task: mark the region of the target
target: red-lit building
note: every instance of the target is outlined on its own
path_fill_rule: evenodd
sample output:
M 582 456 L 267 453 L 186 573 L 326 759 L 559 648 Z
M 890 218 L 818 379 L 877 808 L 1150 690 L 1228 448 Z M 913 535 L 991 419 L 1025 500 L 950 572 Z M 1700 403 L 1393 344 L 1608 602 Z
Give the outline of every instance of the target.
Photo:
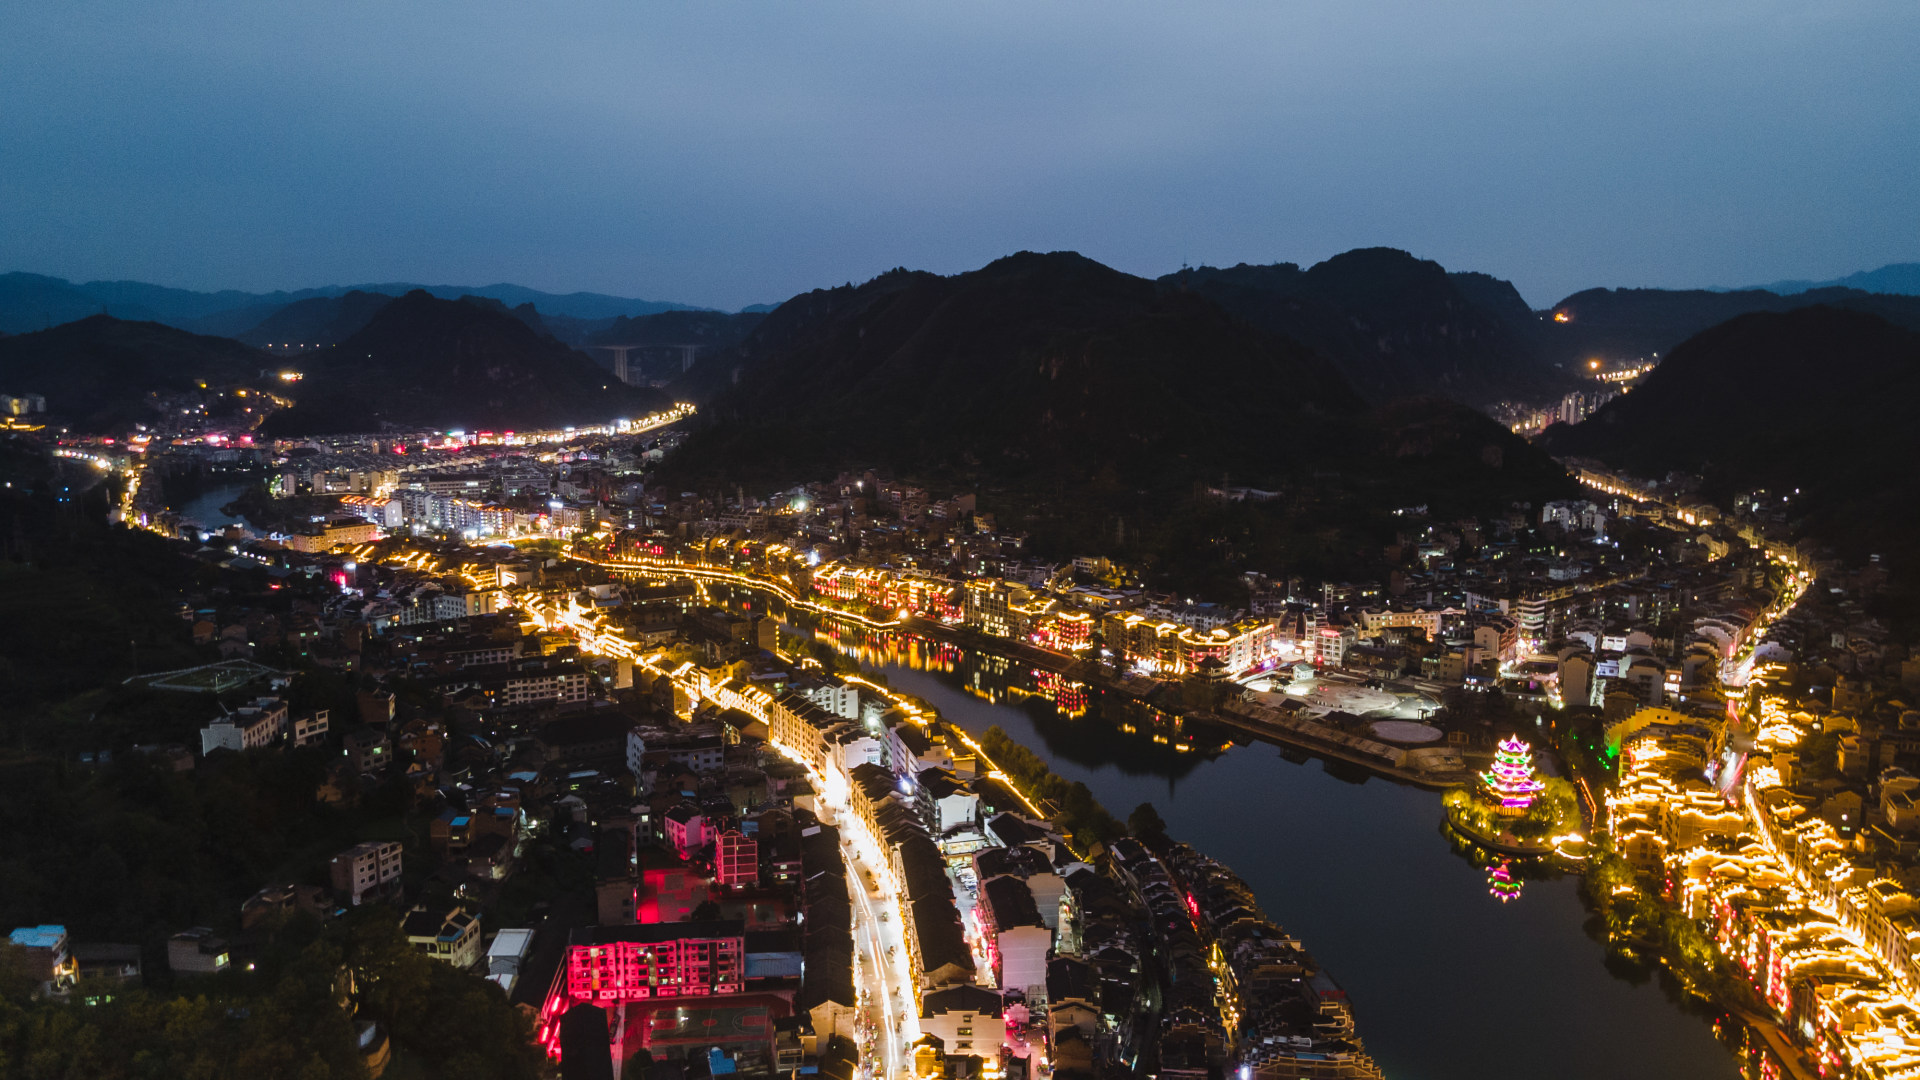
M 797 933 L 748 934 L 739 920 L 576 928 L 538 1019 L 537 1038 L 553 1058 L 559 1056 L 562 1019 L 576 1005 L 594 1005 L 613 1014 L 611 1028 L 623 1042 L 614 1049 L 621 1060 L 643 1048 L 658 1056 L 680 1056 L 688 1048 L 720 1047 L 735 1055 L 771 1054 L 774 1020 L 790 1014 L 800 968 Z

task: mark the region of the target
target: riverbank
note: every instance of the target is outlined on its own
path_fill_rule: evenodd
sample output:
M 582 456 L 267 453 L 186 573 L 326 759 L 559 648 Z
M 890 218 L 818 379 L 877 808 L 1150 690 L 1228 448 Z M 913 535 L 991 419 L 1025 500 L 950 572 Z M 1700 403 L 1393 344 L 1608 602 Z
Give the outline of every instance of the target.
M 1444 813 L 1435 792 L 1413 784 L 1376 782 L 1330 757 L 1320 765 L 1296 763 L 1262 741 L 1218 754 L 1178 753 L 1145 730 L 1131 735 L 1091 717 L 1069 717 L 1030 697 L 983 697 L 986 668 L 965 662 L 950 670 L 914 669 L 898 663 L 880 668 L 894 690 L 928 702 L 948 722 L 980 734 L 995 725 L 1045 759 L 1056 776 L 1085 783 L 1100 802 L 1119 811 L 1151 802 L 1173 834 L 1244 877 L 1268 916 L 1286 933 L 1308 943 L 1350 998 L 1370 1052 L 1388 1076 L 1432 1080 L 1466 1080 L 1487 1075 L 1489 1048 L 1498 1047 L 1500 1075 L 1595 1080 L 1632 1076 L 1663 1080 L 1736 1080 L 1738 1068 L 1705 1019 L 1678 1006 L 1656 979 L 1608 969 L 1604 944 L 1588 936 L 1579 879 L 1545 865 L 1524 875 L 1522 896 L 1503 904 L 1489 898 L 1486 868 L 1459 854 L 1441 834 Z
M 1469 774 L 1458 751 L 1447 747 L 1405 749 L 1374 740 L 1365 739 L 1309 719 L 1291 717 L 1252 703 L 1230 702 L 1215 710 L 1193 710 L 1174 702 L 1179 684 L 1129 673 L 1086 659 L 908 614 L 887 621 L 798 598 L 789 587 L 730 569 L 643 560 L 621 562 L 581 559 L 614 572 L 663 578 L 688 577 L 758 590 L 820 618 L 841 619 L 865 629 L 903 631 L 1001 657 L 1136 700 L 1153 707 L 1216 725 L 1265 742 L 1291 747 L 1365 769 L 1386 778 L 1436 791 L 1465 782 Z

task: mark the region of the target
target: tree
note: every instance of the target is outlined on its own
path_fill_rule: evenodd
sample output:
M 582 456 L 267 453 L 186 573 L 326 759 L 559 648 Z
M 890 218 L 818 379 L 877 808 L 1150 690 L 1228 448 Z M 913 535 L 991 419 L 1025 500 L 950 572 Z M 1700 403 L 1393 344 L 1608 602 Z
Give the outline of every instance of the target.
M 1150 802 L 1142 802 L 1127 817 L 1127 828 L 1130 835 L 1149 845 L 1167 840 L 1167 825 Z

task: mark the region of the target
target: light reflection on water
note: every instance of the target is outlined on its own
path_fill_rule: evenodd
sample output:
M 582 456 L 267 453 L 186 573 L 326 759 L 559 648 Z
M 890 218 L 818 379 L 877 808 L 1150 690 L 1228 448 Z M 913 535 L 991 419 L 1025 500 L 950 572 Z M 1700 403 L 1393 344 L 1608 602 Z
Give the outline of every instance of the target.
M 1042 755 L 1065 780 L 1084 782 L 1117 817 L 1150 800 L 1176 835 L 1237 870 L 1255 890 L 1269 916 L 1302 941 L 1350 994 L 1367 1047 L 1391 1079 L 1447 1080 L 1492 1077 L 1612 1080 L 1619 1077 L 1720 1080 L 1785 1076 L 1740 1022 L 1680 1004 L 1658 978 L 1608 962 L 1604 946 L 1590 934 L 1576 878 L 1535 866 L 1508 866 L 1511 885 L 1495 885 L 1497 864 L 1449 835 L 1437 794 L 1365 776 L 1261 744 L 1219 752 L 1223 734 L 1135 701 L 1081 686 L 1074 710 L 1056 708 L 1060 687 L 1044 688 L 1032 669 L 912 634 L 792 621 L 788 626 L 935 707 L 944 718 L 977 734 L 994 725 Z M 764 611 L 758 598 L 732 597 L 733 606 Z

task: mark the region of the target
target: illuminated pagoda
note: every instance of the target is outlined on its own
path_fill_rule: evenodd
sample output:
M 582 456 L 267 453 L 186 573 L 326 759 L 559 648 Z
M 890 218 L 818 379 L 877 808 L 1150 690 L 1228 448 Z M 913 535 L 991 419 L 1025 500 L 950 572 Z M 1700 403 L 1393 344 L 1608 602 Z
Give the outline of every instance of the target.
M 1524 815 L 1545 785 L 1534 774 L 1530 745 L 1516 735 L 1500 741 L 1492 767 L 1478 776 L 1480 790 L 1500 814 L 1510 816 Z

